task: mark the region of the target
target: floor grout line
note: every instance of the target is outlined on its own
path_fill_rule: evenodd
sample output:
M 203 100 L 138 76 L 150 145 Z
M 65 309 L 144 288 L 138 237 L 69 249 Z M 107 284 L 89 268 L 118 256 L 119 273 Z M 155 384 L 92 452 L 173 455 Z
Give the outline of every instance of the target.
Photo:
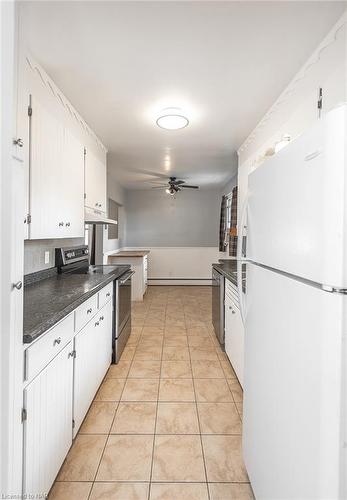
M 152 456 L 150 474 L 150 480 L 148 490 L 148 500 L 150 500 L 151 492 L 151 486 L 153 473 L 154 459 L 155 446 L 156 434 L 157 423 L 158 413 L 159 398 L 160 390 L 160 384 L 162 368 L 162 364 L 163 358 L 162 360 L 164 346 L 164 342 L 162 342 L 162 346 L 160 364 L 159 380 L 158 387 L 157 398 L 156 413 L 155 417 L 154 434 L 153 439 Z
M 210 500 L 210 493 L 208 484 L 208 480 L 206 463 L 204 451 L 202 438 L 201 431 L 202 430 L 198 408 L 196 391 L 194 379 L 194 376 L 192 380 L 193 382 L 193 387 L 195 399 L 195 407 L 197 416 L 199 431 L 200 431 L 199 435 L 200 439 L 200 443 L 205 474 L 206 482 L 206 486 L 207 490 L 208 498 Z M 193 375 L 192 364 L 192 360 L 190 355 L 190 362 L 192 373 Z
M 202 301 L 198 294 L 184 294 L 185 286 L 181 295 L 177 293 L 177 286 L 174 291 L 167 287 L 160 287 L 159 292 L 149 289 L 143 303 L 137 312 L 138 321 L 134 321 L 132 325 L 134 329 L 134 343 L 129 346 L 124 361 L 129 362 L 129 366 L 125 376 L 121 377 L 104 377 L 124 380 L 118 401 L 108 401 L 116 403 L 111 423 L 107 433 L 88 433 L 105 436 L 106 440 L 92 481 L 84 481 L 92 484 L 87 498 L 90 500 L 95 483 L 139 483 L 148 485 L 148 500 L 150 499 L 153 484 L 163 483 L 184 484 L 206 484 L 208 498 L 211 499 L 207 470 L 207 461 L 203 441 L 203 436 L 240 436 L 240 433 L 203 433 L 199 410 L 199 405 L 218 403 L 234 405 L 242 423 L 242 419 L 238 406 L 242 403 L 237 402 L 229 384 L 238 379 L 228 371 L 227 360 L 218 343 L 214 342 L 210 313 L 205 314 L 208 309 L 207 297 Z M 96 481 L 110 436 L 152 436 L 153 440 L 149 481 Z M 156 436 L 177 436 L 199 436 L 205 477 L 205 481 L 155 481 L 153 477 Z M 113 433 L 112 429 L 121 403 L 152 403 L 156 405 L 153 433 L 127 433 L 121 432 Z M 198 426 L 198 433 L 157 433 L 159 421 L 159 403 L 172 404 L 194 404 Z M 226 381 L 232 401 L 225 402 L 215 401 L 197 401 L 196 380 Z M 192 382 L 193 394 L 192 401 L 159 400 L 162 381 L 169 379 L 178 380 L 188 380 Z M 157 381 L 156 400 L 122 400 L 128 380 L 146 380 Z M 203 363 L 219 361 L 214 367 L 218 366 L 223 376 L 215 377 L 194 377 L 193 366 L 195 361 Z M 183 362 L 189 365 L 191 376 L 183 377 L 174 376 L 168 377 L 163 376 L 163 362 Z M 137 376 L 131 376 L 131 371 L 137 362 L 142 363 L 145 371 L 147 361 L 151 363 L 159 361 L 159 377 Z M 204 346 L 206 352 L 216 352 L 217 358 L 212 360 L 200 359 L 192 359 L 193 352 Z M 175 351 L 185 352 L 189 355 L 187 359 L 170 359 L 170 355 Z M 155 348 L 160 344 L 160 359 L 150 359 L 151 348 Z M 177 316 L 177 309 L 184 310 L 179 315 L 182 319 L 179 325 L 170 324 L 170 318 Z M 239 484 L 248 484 L 248 481 L 222 481 L 222 483 Z M 146 341 L 149 349 L 148 357 L 146 357 Z M 171 337 L 177 335 L 173 341 L 174 346 L 170 342 Z M 209 482 L 219 484 L 220 480 Z M 165 348 L 169 348 L 167 352 L 164 357 Z M 134 304 L 133 314 L 136 309 L 136 304 Z M 151 328 L 155 333 L 151 335 Z M 140 354 L 140 359 L 135 357 Z M 181 336 L 183 340 L 178 340 Z M 106 401 L 96 401 L 101 403 Z
M 132 364 L 132 359 L 130 365 L 126 378 L 125 376 L 123 387 L 121 392 L 119 396 L 119 398 L 113 417 L 112 422 L 109 428 L 109 432 L 108 432 L 104 447 L 102 452 L 100 458 L 94 477 L 90 491 L 88 496 L 88 500 L 90 499 L 90 496 L 94 487 L 95 481 L 102 461 L 109 438 L 111 434 L 111 430 L 119 407 L 126 384 L 128 377 Z

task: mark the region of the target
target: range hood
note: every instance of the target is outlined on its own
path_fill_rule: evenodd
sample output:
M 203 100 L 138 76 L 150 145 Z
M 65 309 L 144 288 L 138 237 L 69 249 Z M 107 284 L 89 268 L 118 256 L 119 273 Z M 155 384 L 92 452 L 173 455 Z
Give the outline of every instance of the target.
M 84 219 L 86 224 L 110 224 L 117 225 L 117 221 L 112 219 L 107 218 L 106 214 L 102 212 L 97 210 L 89 209 L 85 208 L 85 214 Z

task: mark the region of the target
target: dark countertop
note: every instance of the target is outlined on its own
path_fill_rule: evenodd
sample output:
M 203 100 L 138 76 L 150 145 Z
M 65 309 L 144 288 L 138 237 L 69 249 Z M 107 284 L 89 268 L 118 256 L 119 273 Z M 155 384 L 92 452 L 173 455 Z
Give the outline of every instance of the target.
M 129 265 L 121 265 L 117 266 L 103 266 L 109 268 L 110 272 L 104 273 L 68 274 L 54 274 L 38 281 L 34 281 L 24 287 L 24 311 L 23 340 L 24 344 L 30 343 L 36 339 L 43 333 L 53 326 L 86 300 L 113 280 L 118 278 L 131 268 Z
M 143 257 L 149 254 L 150 252 L 150 250 L 141 250 L 137 251 L 133 250 L 135 251 L 120 251 L 113 254 L 109 254 L 108 257 L 116 258 L 117 257 Z
M 225 276 L 228 279 L 236 286 L 237 286 L 237 261 L 235 260 L 220 260 L 219 263 L 215 263 L 211 266 Z

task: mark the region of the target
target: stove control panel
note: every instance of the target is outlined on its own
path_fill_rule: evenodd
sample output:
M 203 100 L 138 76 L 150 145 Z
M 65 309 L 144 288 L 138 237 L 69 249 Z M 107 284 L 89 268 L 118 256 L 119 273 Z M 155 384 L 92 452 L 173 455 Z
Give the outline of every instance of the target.
M 89 259 L 89 250 L 87 245 L 81 245 L 81 246 L 65 248 L 55 248 L 55 264 L 60 271 L 64 266 L 75 263 L 88 263 Z

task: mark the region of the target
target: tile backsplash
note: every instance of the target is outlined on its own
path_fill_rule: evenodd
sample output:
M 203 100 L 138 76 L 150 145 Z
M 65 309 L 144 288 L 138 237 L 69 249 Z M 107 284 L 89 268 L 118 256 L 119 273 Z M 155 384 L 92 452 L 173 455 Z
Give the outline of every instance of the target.
M 72 239 L 60 239 L 38 240 L 26 240 L 24 244 L 24 274 L 27 274 L 50 268 L 55 266 L 55 247 L 75 246 L 84 244 L 84 238 L 74 238 Z M 49 252 L 49 263 L 45 264 L 45 252 Z

